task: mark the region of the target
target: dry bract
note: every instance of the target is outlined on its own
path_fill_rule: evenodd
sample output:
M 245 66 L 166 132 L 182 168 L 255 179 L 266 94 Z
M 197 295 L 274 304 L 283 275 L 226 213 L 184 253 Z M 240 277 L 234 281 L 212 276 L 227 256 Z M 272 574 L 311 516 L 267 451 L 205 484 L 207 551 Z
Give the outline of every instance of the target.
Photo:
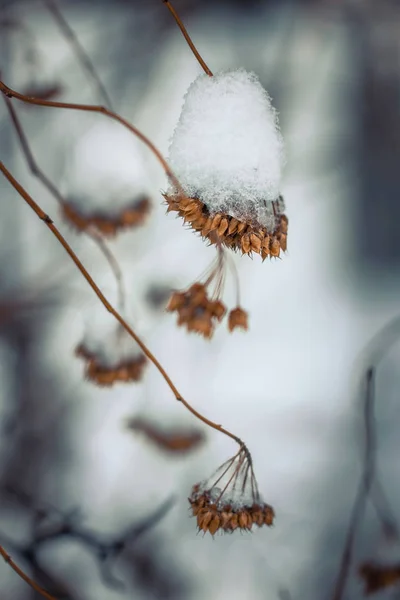
M 235 328 L 240 328 L 244 330 L 248 330 L 248 316 L 247 312 L 240 307 L 236 307 L 236 308 L 230 311 L 228 318 L 228 328 L 231 333 Z
M 374 563 L 365 563 L 359 568 L 359 573 L 365 584 L 365 594 L 371 594 L 400 583 L 400 564 L 388 565 L 382 565 Z
M 259 527 L 265 526 L 272 526 L 274 519 L 274 512 L 271 506 L 262 501 L 257 485 L 252 466 L 252 460 L 247 448 L 242 447 L 236 455 L 221 466 L 216 472 L 221 474 L 211 485 L 208 481 L 195 484 L 192 489 L 192 493 L 188 499 L 191 506 L 192 515 L 196 517 L 199 531 L 208 532 L 213 536 L 219 530 L 230 533 L 238 529 L 244 531 L 250 531 L 255 524 Z
M 208 339 L 212 337 L 216 323 L 222 319 L 226 312 L 226 307 L 219 299 L 213 300 L 208 297 L 206 286 L 201 283 L 194 283 L 188 290 L 181 292 L 175 292 L 172 294 L 166 309 L 169 312 L 177 312 L 178 316 L 178 325 L 186 326 L 188 331 L 196 332 Z
M 223 291 L 226 272 L 226 252 L 219 243 L 217 256 L 204 277 L 204 283 L 196 282 L 186 290 L 173 292 L 166 308 L 167 312 L 174 312 L 178 314 L 177 326 L 185 326 L 189 332 L 196 332 L 208 339 L 212 337 L 216 326 L 225 316 L 227 309 L 221 298 Z M 230 314 L 228 325 L 229 331 L 233 331 L 237 327 L 247 328 L 247 313 L 238 305 Z
M 169 430 L 165 430 L 145 418 L 136 417 L 131 419 L 127 422 L 127 426 L 130 430 L 139 432 L 144 434 L 148 440 L 165 452 L 171 454 L 186 454 L 198 448 L 205 440 L 205 436 L 203 432 L 197 429 L 174 428 Z
M 75 351 L 76 355 L 85 361 L 85 376 L 97 385 L 106 387 L 111 386 L 115 383 L 120 382 L 136 382 L 141 381 L 147 361 L 146 357 L 142 354 L 131 358 L 127 358 L 115 365 L 107 365 L 97 356 L 86 348 L 84 344 L 80 344 Z
M 148 198 L 144 198 L 121 210 L 119 214 L 109 215 L 99 212 L 91 214 L 85 214 L 78 209 L 75 203 L 71 202 L 62 204 L 62 215 L 73 227 L 79 231 L 84 231 L 90 227 L 94 227 L 98 232 L 107 237 L 114 237 L 117 233 L 126 229 L 140 226 L 144 223 L 150 212 L 151 208 L 151 204 Z
M 250 256 L 254 253 L 260 254 L 263 260 L 268 257 L 279 257 L 281 251 L 286 252 L 287 246 L 288 220 L 284 212 L 284 202 L 281 195 L 277 200 L 267 202 L 271 207 L 273 216 L 272 225 L 268 228 L 259 224 L 255 219 L 239 220 L 226 214 L 220 213 L 211 214 L 204 203 L 200 199 L 187 197 L 177 194 L 163 194 L 168 206 L 167 212 L 175 211 L 195 231 L 212 244 L 220 244 L 235 251 L 239 251 Z

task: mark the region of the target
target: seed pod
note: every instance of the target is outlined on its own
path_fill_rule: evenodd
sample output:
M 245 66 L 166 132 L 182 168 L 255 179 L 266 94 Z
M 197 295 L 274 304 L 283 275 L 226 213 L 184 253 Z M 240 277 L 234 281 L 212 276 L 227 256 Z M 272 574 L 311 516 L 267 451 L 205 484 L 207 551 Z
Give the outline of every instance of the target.
M 273 236 L 270 241 L 270 253 L 271 257 L 275 257 L 278 258 L 280 254 L 280 245 L 279 241 L 277 237 Z
M 261 250 L 261 240 L 259 236 L 253 233 L 251 233 L 250 236 L 250 240 L 251 250 L 259 254 Z
M 239 221 L 233 217 L 230 220 L 228 230 L 228 235 L 231 235 L 236 232 L 238 227 Z
M 217 516 L 219 515 L 215 515 L 208 527 L 209 532 L 213 535 L 216 533 L 220 526 L 220 518 Z
M 216 230 L 219 226 L 222 219 L 222 215 L 219 213 L 217 213 L 213 218 L 212 220 L 211 231 Z
M 217 230 L 217 234 L 220 236 L 223 236 L 228 228 L 229 224 L 227 218 L 222 218 Z
M 287 248 L 287 234 L 281 232 L 279 240 L 282 251 L 286 252 Z
M 251 250 L 250 235 L 248 233 L 244 235 L 241 240 L 241 244 L 242 252 L 245 254 L 249 254 Z

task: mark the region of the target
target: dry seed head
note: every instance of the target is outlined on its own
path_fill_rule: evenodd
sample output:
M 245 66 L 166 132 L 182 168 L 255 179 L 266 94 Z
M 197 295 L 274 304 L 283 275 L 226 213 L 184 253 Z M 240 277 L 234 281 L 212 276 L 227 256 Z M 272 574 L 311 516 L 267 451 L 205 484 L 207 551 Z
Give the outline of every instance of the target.
M 240 307 L 236 307 L 236 308 L 230 311 L 228 319 L 228 328 L 231 333 L 235 329 L 240 328 L 244 330 L 248 330 L 248 316 L 247 312 Z
M 265 525 L 269 526 L 273 525 L 274 513 L 272 507 L 262 501 L 258 489 L 252 466 L 251 458 L 246 448 L 242 447 L 238 453 L 219 468 L 214 476 L 219 475 L 213 483 L 207 481 L 198 483 L 193 486 L 191 495 L 188 499 L 191 507 L 192 515 L 196 517 L 199 530 L 209 533 L 214 536 L 217 531 L 232 532 L 237 529 L 244 531 L 250 531 L 254 525 L 261 527 Z
M 361 565 L 359 569 L 359 574 L 364 583 L 364 593 L 367 595 L 381 591 L 394 585 L 400 583 L 400 564 L 385 565 L 369 562 Z
M 175 211 L 196 232 L 205 240 L 212 244 L 220 244 L 235 251 L 239 251 L 250 256 L 254 253 L 260 254 L 264 260 L 268 255 L 272 257 L 279 257 L 281 251 L 285 252 L 287 248 L 288 219 L 283 213 L 284 203 L 281 197 L 276 201 L 270 202 L 272 215 L 270 226 L 266 227 L 262 225 L 255 219 L 241 220 L 224 213 L 210 214 L 206 206 L 199 199 L 183 197 L 178 194 L 163 194 L 167 204 L 167 212 Z M 187 212 L 190 205 L 191 210 Z
M 135 417 L 128 420 L 126 425 L 129 430 L 138 432 L 144 435 L 148 441 L 156 446 L 165 453 L 176 455 L 186 454 L 198 448 L 205 440 L 205 436 L 202 430 L 177 427 L 171 428 L 169 430 L 159 426 L 155 423 L 145 417 Z
M 191 85 L 187 92 L 179 121 L 174 132 L 169 151 L 169 162 L 181 185 L 180 193 L 187 198 L 180 198 L 176 187 L 169 188 L 166 198 L 182 218 L 186 204 L 196 201 L 196 213 L 201 212 L 203 219 L 199 221 L 184 217 L 195 231 L 212 243 L 218 243 L 209 236 L 213 230 L 226 247 L 248 254 L 253 252 L 266 255 L 261 250 L 265 236 L 279 237 L 284 206 L 280 193 L 282 169 L 284 164 L 283 140 L 279 128 L 278 117 L 268 94 L 255 74 L 240 70 L 216 73 L 211 77 L 202 74 Z M 287 218 L 282 225 L 282 233 L 287 234 Z
M 176 312 L 178 316 L 178 324 L 186 327 L 189 332 L 194 332 L 198 333 L 207 339 L 211 338 L 214 331 L 215 321 L 220 321 L 226 312 L 226 308 L 220 300 L 211 300 L 208 296 L 205 284 L 196 282 L 185 291 L 181 292 L 174 292 L 171 297 L 166 309 L 169 312 Z
M 103 363 L 100 357 L 93 354 L 81 343 L 75 351 L 76 355 L 84 360 L 86 364 L 85 369 L 85 375 L 87 379 L 100 386 L 108 387 L 118 382 L 137 382 L 142 379 L 147 360 L 144 355 L 139 355 L 130 359 L 121 360 L 117 365 L 108 365 Z
M 151 210 L 151 204 L 148 198 L 142 198 L 123 209 L 117 214 L 107 215 L 106 213 L 94 212 L 91 214 L 82 212 L 75 201 L 70 201 L 62 205 L 62 216 L 68 223 L 78 231 L 86 231 L 90 226 L 94 228 L 105 237 L 113 237 L 118 233 L 127 229 L 143 225 L 147 218 Z

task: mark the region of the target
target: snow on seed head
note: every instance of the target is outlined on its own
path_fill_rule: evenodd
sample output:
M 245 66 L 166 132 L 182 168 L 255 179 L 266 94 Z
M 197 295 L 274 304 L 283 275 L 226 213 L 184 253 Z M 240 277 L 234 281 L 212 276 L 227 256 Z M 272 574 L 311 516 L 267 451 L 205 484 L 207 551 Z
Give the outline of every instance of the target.
M 132 134 L 115 122 L 98 123 L 89 128 L 76 144 L 66 168 L 64 186 L 67 201 L 64 207 L 64 217 L 81 230 L 92 224 L 102 233 L 110 235 L 115 234 L 117 230 L 141 224 L 150 209 L 149 194 L 149 184 L 140 148 Z
M 199 198 L 211 213 L 222 212 L 242 220 L 257 218 L 261 225 L 269 226 L 270 213 L 263 211 L 264 202 L 279 199 L 283 162 L 283 143 L 278 124 L 277 114 L 268 95 L 255 74 L 241 69 L 217 74 L 212 77 L 201 75 L 192 83 L 185 97 L 184 105 L 170 145 L 169 161 L 185 192 L 190 198 Z
M 122 326 L 107 315 L 100 315 L 95 309 L 87 320 L 83 339 L 76 349 L 76 355 L 85 361 L 85 376 L 90 380 L 99 385 L 109 386 L 119 381 L 127 382 L 132 381 L 138 381 L 142 378 L 143 370 L 147 361 L 140 348 Z

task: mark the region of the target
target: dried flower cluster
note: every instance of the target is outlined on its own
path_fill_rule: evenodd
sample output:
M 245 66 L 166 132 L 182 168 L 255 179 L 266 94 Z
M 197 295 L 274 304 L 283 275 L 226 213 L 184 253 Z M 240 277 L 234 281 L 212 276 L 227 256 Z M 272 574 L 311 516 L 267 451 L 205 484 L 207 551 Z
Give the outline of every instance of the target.
M 227 310 L 224 304 L 219 300 L 213 300 L 208 297 L 206 286 L 201 283 L 195 283 L 184 292 L 173 292 L 167 306 L 167 312 L 177 312 L 178 316 L 178 326 L 185 325 L 190 333 L 193 331 L 202 335 L 206 338 L 211 338 L 215 328 L 215 324 L 221 321 Z
M 235 251 L 240 251 L 244 254 L 251 256 L 253 252 L 260 255 L 264 261 L 268 256 L 278 258 L 281 251 L 285 252 L 287 248 L 288 219 L 284 213 L 284 202 L 281 195 L 276 201 L 267 202 L 271 207 L 274 216 L 269 227 L 263 226 L 253 219 L 245 220 L 240 220 L 230 215 L 219 212 L 211 214 L 204 203 L 200 199 L 183 197 L 179 194 L 173 195 L 163 194 L 168 206 L 167 212 L 175 211 L 195 231 L 212 244 L 221 244 Z
M 213 536 L 219 530 L 230 533 L 238 529 L 244 531 L 250 531 L 254 524 L 261 528 L 263 525 L 272 526 L 274 519 L 274 511 L 271 506 L 262 501 L 258 489 L 252 466 L 250 454 L 246 448 L 242 448 L 239 452 L 216 470 L 223 473 L 210 485 L 208 481 L 195 484 L 192 489 L 192 493 L 188 499 L 191 506 L 192 514 L 196 517 L 199 531 L 208 532 Z M 228 480 L 223 487 L 217 487 L 218 483 L 222 482 L 224 478 Z
M 88 350 L 82 342 L 77 348 L 75 352 L 77 356 L 83 359 L 86 363 L 85 370 L 85 376 L 94 383 L 100 386 L 111 386 L 118 382 L 137 382 L 142 379 L 143 373 L 147 360 L 144 355 L 140 355 L 123 359 L 115 365 L 104 363 L 102 357 Z
M 205 440 L 205 435 L 201 430 L 192 428 L 180 428 L 176 427 L 168 430 L 161 428 L 147 419 L 142 417 L 135 417 L 127 420 L 127 428 L 132 431 L 136 431 L 144 434 L 147 439 L 161 450 L 169 454 L 179 455 L 188 453 L 198 448 Z
M 384 589 L 400 583 L 400 564 L 384 565 L 370 562 L 362 565 L 359 570 L 359 573 L 365 584 L 365 594 L 367 595 L 378 592 Z
M 78 205 L 74 202 L 63 203 L 62 208 L 62 215 L 66 221 L 70 223 L 75 229 L 81 232 L 85 231 L 89 228 L 93 227 L 105 237 L 112 237 L 123 230 L 143 225 L 151 210 L 151 204 L 148 198 L 141 198 L 131 204 L 131 205 L 121 209 L 119 213 L 109 214 L 100 211 L 87 214 L 79 210 Z
M 209 275 L 204 283 L 196 282 L 186 290 L 173 292 L 166 308 L 167 312 L 174 312 L 178 314 L 177 326 L 185 326 L 189 332 L 195 332 L 208 339 L 212 337 L 216 325 L 221 322 L 227 312 L 227 308 L 220 298 L 222 294 L 225 276 L 225 256 L 223 250 L 220 246 L 216 262 L 211 267 Z M 237 328 L 248 329 L 247 313 L 238 305 L 237 307 L 230 311 L 228 318 L 228 328 L 230 332 Z M 212 283 L 215 290 L 210 298 L 208 290 Z

